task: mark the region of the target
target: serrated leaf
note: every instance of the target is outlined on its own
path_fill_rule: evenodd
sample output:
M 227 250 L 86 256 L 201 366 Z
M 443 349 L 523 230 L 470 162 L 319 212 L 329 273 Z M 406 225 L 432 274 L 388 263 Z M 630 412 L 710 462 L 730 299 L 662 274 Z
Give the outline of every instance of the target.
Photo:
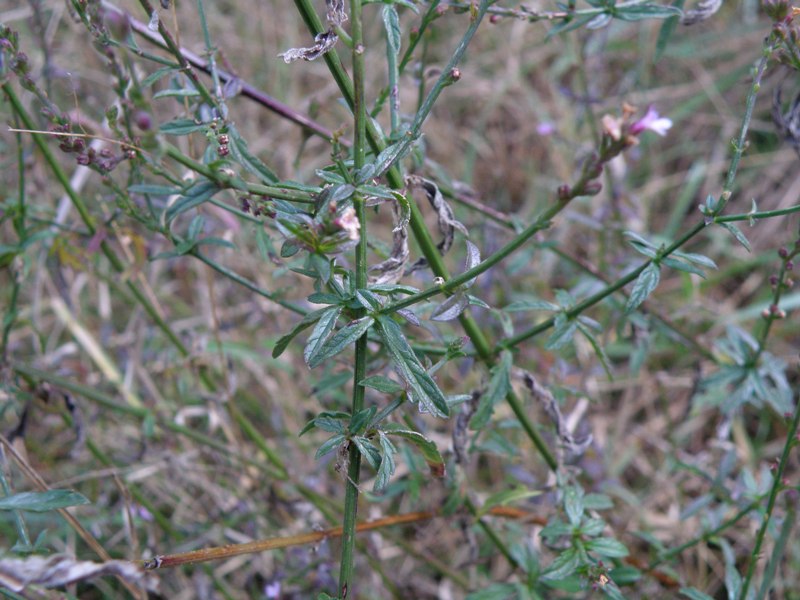
M 626 313 L 631 313 L 641 304 L 642 304 L 657 286 L 660 280 L 660 267 L 655 263 L 650 263 L 640 274 L 637 278 L 627 304 L 626 309 Z
M 386 432 L 387 435 L 396 436 L 406 440 L 413 444 L 422 454 L 433 476 L 439 478 L 444 477 L 445 473 L 445 463 L 435 443 L 417 432 L 409 430 L 392 430 Z
M 352 344 L 365 333 L 374 324 L 375 320 L 372 316 L 367 316 L 356 320 L 352 321 L 333 335 L 307 363 L 310 368 L 314 368 L 326 360 L 336 355 Z
M 470 421 L 469 426 L 471 430 L 478 430 L 483 428 L 488 422 L 491 417 L 495 404 L 506 396 L 511 389 L 510 375 L 512 364 L 512 355 L 510 351 L 503 351 L 499 361 L 491 370 L 491 376 L 488 388 L 485 393 L 481 395 L 476 411 Z
M 320 351 L 331 334 L 342 311 L 342 306 L 336 306 L 326 310 L 317 322 L 312 332 L 309 337 L 303 353 L 305 364 L 310 363 Z
M 523 486 L 519 486 L 510 490 L 506 490 L 490 495 L 486 500 L 483 505 L 478 511 L 476 515 L 478 517 L 485 516 L 494 506 L 505 506 L 521 500 L 537 496 L 543 493 L 538 490 L 532 490 Z
M 384 6 L 382 13 L 383 20 L 389 49 L 394 55 L 398 55 L 401 47 L 401 34 L 398 13 L 393 5 L 389 4 Z
M 541 579 L 552 581 L 564 579 L 574 573 L 580 565 L 580 556 L 575 548 L 569 548 L 560 554 L 545 570 L 542 575 Z
M 89 504 L 91 503 L 87 498 L 75 491 L 62 489 L 56 489 L 43 492 L 23 492 L 0 498 L 0 510 L 18 510 L 34 512 L 45 512 L 68 507 Z
M 354 414 L 350 420 L 350 423 L 348 427 L 349 432 L 353 435 L 359 435 L 363 433 L 376 414 L 377 410 L 377 406 L 373 405 L 368 408 L 363 409 Z
M 737 240 L 748 252 L 753 252 L 750 244 L 746 237 L 739 228 L 732 224 L 723 222 L 719 224 L 732 234 Z
M 571 341 L 578 326 L 577 321 L 564 317 L 556 320 L 556 326 L 551 334 L 545 342 L 545 349 L 550 350 L 556 350 L 562 347 Z
M 378 317 L 379 332 L 398 372 L 403 380 L 408 384 L 411 399 L 419 403 L 420 408 L 436 416 L 445 417 L 449 416 L 449 408 L 442 392 L 418 360 L 399 327 L 390 317 L 382 315 Z
M 440 305 L 435 308 L 430 317 L 431 321 L 437 321 L 444 322 L 456 319 L 464 310 L 470 304 L 464 292 L 458 292 L 443 301 Z
M 278 340 L 272 352 L 272 357 L 277 358 L 284 352 L 291 340 L 304 330 L 309 327 L 321 318 L 325 312 L 330 310 L 330 308 L 322 308 L 307 314 L 295 327 L 291 332 L 285 335 Z
M 355 436 L 351 438 L 353 442 L 359 450 L 361 454 L 373 468 L 377 470 L 380 468 L 381 460 L 381 455 L 379 449 L 372 444 L 367 438 L 360 436 Z
M 594 552 L 602 556 L 613 558 L 621 558 L 629 555 L 629 552 L 625 545 L 613 538 L 595 538 L 586 542 L 585 546 L 587 550 Z
M 179 215 L 206 202 L 217 193 L 221 190 L 214 182 L 207 180 L 200 180 L 185 191 L 183 195 L 167 208 L 164 213 L 164 221 L 168 225 Z
M 360 385 L 374 389 L 387 394 L 397 394 L 405 390 L 399 383 L 398 383 L 384 376 L 369 376 L 358 383 Z
M 235 126 L 229 125 L 228 129 L 229 141 L 229 148 L 231 157 L 248 171 L 260 179 L 263 183 L 270 184 L 278 183 L 279 179 L 273 171 L 260 159 L 249 151 L 247 143 L 237 130 Z
M 315 458 L 318 459 L 335 450 L 343 443 L 346 439 L 344 435 L 339 434 L 332 437 L 325 441 L 316 452 Z
M 179 136 L 183 135 L 187 135 L 194 132 L 203 131 L 207 129 L 207 125 L 202 123 L 198 123 L 193 119 L 177 119 L 160 124 L 159 129 L 162 133 Z
M 326 431 L 337 433 L 337 432 L 344 433 L 345 429 L 343 421 L 350 419 L 350 414 L 345 412 L 339 411 L 334 412 L 326 411 L 321 413 L 307 423 L 298 434 L 298 438 L 313 429 L 318 427 L 318 422 L 322 422 L 321 419 L 327 419 L 326 423 L 327 429 L 323 429 Z M 335 421 L 339 423 L 338 425 L 333 425 L 331 421 Z
M 379 432 L 379 441 L 382 451 L 382 459 L 378 470 L 373 488 L 374 491 L 379 493 L 385 489 L 396 469 L 396 463 L 394 457 L 396 453 L 396 449 L 384 432 Z

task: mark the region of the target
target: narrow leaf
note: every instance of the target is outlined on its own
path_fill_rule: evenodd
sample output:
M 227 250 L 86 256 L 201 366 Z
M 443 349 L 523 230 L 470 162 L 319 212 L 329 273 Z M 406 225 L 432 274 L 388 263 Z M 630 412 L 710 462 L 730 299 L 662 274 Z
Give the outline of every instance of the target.
M 169 224 L 179 215 L 206 202 L 220 190 L 215 183 L 204 179 L 196 183 L 185 192 L 184 194 L 165 210 L 164 217 L 165 223 Z
M 309 327 L 321 318 L 331 308 L 323 308 L 307 314 L 295 327 L 291 332 L 285 335 L 278 340 L 272 352 L 272 357 L 275 358 L 279 357 L 284 351 L 293 338 L 305 329 Z
M 456 319 L 464 310 L 469 304 L 466 294 L 461 291 L 449 297 L 433 310 L 430 320 L 443 322 Z
M 264 183 L 269 184 L 276 184 L 279 180 L 275 173 L 264 163 L 256 156 L 249 151 L 247 143 L 237 130 L 235 126 L 229 124 L 228 133 L 230 142 L 229 147 L 233 159 L 258 178 Z
M 398 325 L 389 317 L 382 315 L 378 317 L 379 332 L 401 378 L 408 384 L 411 399 L 419 403 L 420 409 L 429 412 L 435 416 L 445 417 L 449 416 L 449 408 L 442 392 L 421 364 L 403 335 Z
M 627 304 L 626 311 L 629 314 L 635 310 L 652 292 L 657 286 L 660 280 L 660 267 L 655 263 L 650 263 L 637 278 Z
M 434 442 L 426 438 L 421 434 L 415 431 L 407 430 L 393 430 L 385 432 L 389 435 L 400 437 L 412 443 L 422 454 L 433 476 L 439 478 L 444 477 L 445 473 L 445 464 L 443 459 Z
M 335 306 L 326 310 L 317 322 L 308 340 L 303 352 L 304 360 L 308 365 L 320 351 L 331 334 L 342 311 L 342 306 Z
M 372 316 L 366 316 L 349 323 L 330 338 L 325 343 L 312 359 L 308 361 L 308 367 L 314 368 L 326 360 L 336 355 L 352 344 L 366 332 L 374 324 L 375 320 Z
M 510 490 L 506 490 L 490 495 L 486 500 L 475 516 L 480 517 L 488 513 L 494 506 L 504 506 L 522 500 L 540 495 L 542 491 L 528 489 L 523 486 L 519 486 Z
M 37 512 L 44 512 L 79 505 L 90 504 L 90 501 L 82 495 L 72 490 L 56 489 L 43 492 L 24 492 L 11 495 L 0 499 L 0 510 L 19 510 Z
M 511 389 L 510 376 L 512 364 L 512 355 L 510 351 L 504 351 L 501 355 L 500 360 L 491 370 L 491 377 L 487 391 L 481 395 L 479 402 L 478 407 L 469 424 L 470 429 L 475 430 L 480 430 L 487 424 L 492 415 L 495 404 L 505 397 Z
M 737 240 L 741 245 L 745 247 L 748 252 L 752 252 L 751 245 L 746 237 L 739 228 L 732 224 L 728 223 L 720 223 L 720 225 L 730 232 Z

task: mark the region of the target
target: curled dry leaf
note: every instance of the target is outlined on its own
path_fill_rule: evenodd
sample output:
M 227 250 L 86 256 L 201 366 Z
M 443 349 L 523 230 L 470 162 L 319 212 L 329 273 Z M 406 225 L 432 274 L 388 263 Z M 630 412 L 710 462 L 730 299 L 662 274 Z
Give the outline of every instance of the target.
M 681 20 L 682 25 L 691 25 L 706 20 L 718 12 L 718 11 L 722 5 L 722 0 L 702 0 L 698 5 L 696 9 L 685 11 L 684 15 Z
M 541 402 L 546 413 L 555 426 L 561 448 L 566 452 L 569 460 L 573 460 L 583 455 L 593 441 L 591 433 L 581 440 L 576 440 L 571 433 L 552 393 L 537 382 L 530 373 L 524 372 L 524 383 L 531 393 L 534 399 Z
M 348 18 L 346 13 L 344 0 L 327 0 L 327 22 L 329 26 L 327 31 L 319 33 L 315 37 L 313 46 L 306 48 L 292 48 L 280 54 L 285 63 L 290 63 L 300 59 L 307 61 L 312 61 L 332 49 L 338 40 L 338 36 L 335 32 L 336 27 L 342 25 Z
M 409 190 L 420 189 L 424 191 L 431 206 L 437 214 L 438 222 L 438 228 L 443 238 L 437 246 L 443 256 L 452 246 L 456 229 L 466 236 L 470 235 L 465 226 L 455 219 L 454 213 L 451 207 L 445 200 L 438 187 L 435 183 L 420 176 L 413 175 L 406 178 L 406 184 Z M 427 266 L 427 259 L 421 258 L 410 267 L 409 273 Z
M 154 591 L 157 580 L 147 574 L 134 563 L 117 560 L 100 563 L 80 561 L 65 555 L 57 555 L 49 557 L 33 556 L 22 558 L 8 558 L 0 559 L 0 586 L 8 588 L 15 592 L 22 592 L 27 586 L 38 585 L 49 587 L 58 587 L 102 576 L 116 576 L 137 585 L 145 585 L 149 589 Z
M 393 232 L 393 245 L 390 256 L 385 260 L 371 267 L 370 271 L 378 274 L 370 279 L 370 283 L 374 285 L 385 284 L 395 284 L 402 278 L 409 257 L 408 234 L 407 227 L 409 223 L 404 210 L 399 203 L 393 203 L 393 213 L 395 225 Z

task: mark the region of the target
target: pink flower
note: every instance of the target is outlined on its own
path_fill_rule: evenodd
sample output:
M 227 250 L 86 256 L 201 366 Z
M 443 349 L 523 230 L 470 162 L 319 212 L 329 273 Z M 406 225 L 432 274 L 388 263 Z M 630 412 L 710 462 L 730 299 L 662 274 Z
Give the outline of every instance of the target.
M 347 233 L 349 239 L 353 241 L 359 241 L 360 237 L 360 226 L 354 207 L 347 207 L 339 217 L 334 220 L 334 224 Z
M 631 125 L 630 132 L 633 135 L 638 135 L 646 130 L 652 131 L 661 136 L 665 136 L 668 130 L 672 127 L 672 123 L 671 119 L 665 117 L 661 117 L 651 105 L 648 109 L 647 113 L 638 121 Z

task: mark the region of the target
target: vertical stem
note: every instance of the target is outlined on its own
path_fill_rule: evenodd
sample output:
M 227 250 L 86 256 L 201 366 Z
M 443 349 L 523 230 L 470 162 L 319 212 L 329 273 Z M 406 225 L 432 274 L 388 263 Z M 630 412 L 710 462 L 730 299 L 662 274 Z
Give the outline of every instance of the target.
M 364 54 L 361 6 L 361 0 L 351 0 L 351 24 L 353 72 L 353 87 L 354 139 L 353 150 L 355 171 L 362 168 L 365 162 L 366 152 L 366 113 L 364 83 Z M 358 486 L 360 473 L 361 455 L 355 444 L 350 444 L 349 449 L 343 525 L 342 544 L 338 597 L 343 600 L 348 596 L 352 578 L 359 490 Z M 360 241 L 356 248 L 355 265 L 356 289 L 367 288 L 367 239 L 364 197 L 359 193 L 355 193 L 353 201 L 360 228 Z M 352 415 L 357 414 L 364 406 L 365 388 L 359 383 L 366 377 L 367 343 L 366 333 L 356 342 L 353 386 Z M 365 314 L 365 309 L 359 309 L 354 316 L 358 318 Z

